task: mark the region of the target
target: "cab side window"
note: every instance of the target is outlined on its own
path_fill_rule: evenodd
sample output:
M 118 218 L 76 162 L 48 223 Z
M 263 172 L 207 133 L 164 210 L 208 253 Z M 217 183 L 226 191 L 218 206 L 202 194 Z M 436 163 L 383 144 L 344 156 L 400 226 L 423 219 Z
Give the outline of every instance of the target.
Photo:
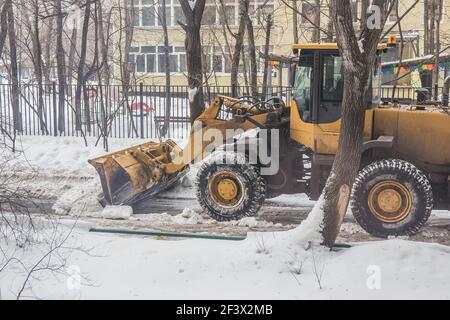
M 323 61 L 322 94 L 322 101 L 327 101 L 338 102 L 342 101 L 343 97 L 344 82 L 343 77 L 342 58 L 337 56 L 329 55 L 324 57 Z
M 342 58 L 336 53 L 321 52 L 320 57 L 320 71 L 319 73 L 320 79 L 318 83 L 320 93 L 318 94 L 317 123 L 321 124 L 324 123 L 332 123 L 339 120 L 341 117 L 341 108 L 344 89 L 343 66 Z
M 314 60 L 312 55 L 310 56 L 303 56 L 298 67 L 297 68 L 295 78 L 295 83 L 293 89 L 293 97 L 299 110 L 300 115 L 303 121 L 308 122 L 312 122 L 313 114 L 313 81 L 314 75 L 313 62 Z

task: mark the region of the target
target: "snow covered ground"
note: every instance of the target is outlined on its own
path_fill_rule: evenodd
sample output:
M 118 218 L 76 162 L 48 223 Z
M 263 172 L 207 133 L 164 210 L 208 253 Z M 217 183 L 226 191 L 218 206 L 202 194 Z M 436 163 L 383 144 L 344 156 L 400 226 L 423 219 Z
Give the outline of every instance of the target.
M 23 294 L 28 297 L 74 299 L 395 299 L 450 299 L 448 271 L 450 267 L 450 248 L 442 245 L 393 240 L 368 243 L 355 243 L 352 248 L 334 252 L 315 247 L 306 251 L 294 241 L 295 232 L 249 234 L 245 241 L 183 240 L 93 234 L 88 232 L 86 225 L 74 230 L 66 246 L 92 248 L 88 255 L 78 249 L 70 252 L 65 273 L 54 276 L 45 271 L 34 275 L 38 278 L 31 281 L 32 293 L 29 289 Z M 27 275 L 16 268 L 8 268 L 0 273 L 0 286 L 3 298 L 13 298 Z M 40 258 L 40 252 L 35 248 L 23 255 L 24 262 L 31 265 Z
M 450 299 L 450 247 L 422 241 L 450 244 L 450 215 L 448 211 L 435 211 L 429 224 L 416 238 L 382 241 L 369 237 L 349 216 L 343 225 L 340 240 L 351 243 L 352 247 L 332 253 L 317 246 L 308 247 L 301 240 L 308 227 L 308 223 L 294 230 L 313 208 L 314 203 L 302 195 L 286 196 L 268 201 L 260 217 L 244 219 L 233 223 L 218 223 L 201 214 L 196 206 L 191 181 L 195 174 L 195 168 L 184 184 L 156 199 L 153 208 L 144 208 L 132 215 L 129 208 L 122 210 L 114 207 L 103 210 L 95 200 L 100 186 L 94 170 L 86 161 L 103 153 L 102 147 L 93 147 L 93 140 L 86 149 L 81 138 L 23 137 L 20 143 L 29 163 L 23 167 L 22 176 L 33 178 L 26 181 L 31 193 L 49 201 L 54 211 L 59 214 L 61 233 L 71 233 L 57 257 L 64 257 L 65 267 L 56 274 L 43 270 L 31 278 L 31 287 L 26 286 L 23 297 L 78 299 L 101 298 L 148 299 L 362 299 L 389 299 L 394 298 L 417 299 Z M 88 232 L 90 228 L 99 226 L 131 229 L 203 232 L 248 236 L 244 241 L 189 240 L 155 237 L 108 235 Z M 2 298 L 15 298 L 27 275 L 22 267 L 12 264 L 0 272 L 0 292 Z M 48 242 L 23 249 L 15 247 L 14 242 L 1 239 L 2 246 L 8 254 L 15 251 L 29 271 L 47 250 Z M 112 152 L 143 141 L 111 140 Z M 45 239 L 52 230 L 46 220 L 37 219 L 44 222 L 39 239 Z M 76 227 L 70 231 L 76 221 Z

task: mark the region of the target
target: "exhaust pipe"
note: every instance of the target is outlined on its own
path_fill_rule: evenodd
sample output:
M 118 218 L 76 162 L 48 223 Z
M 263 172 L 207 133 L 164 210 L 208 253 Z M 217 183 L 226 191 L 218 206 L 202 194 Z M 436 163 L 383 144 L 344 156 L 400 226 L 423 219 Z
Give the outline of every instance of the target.
M 450 82 L 450 76 L 448 76 L 445 80 L 444 84 L 443 93 L 443 105 L 447 107 L 449 106 L 449 100 Z

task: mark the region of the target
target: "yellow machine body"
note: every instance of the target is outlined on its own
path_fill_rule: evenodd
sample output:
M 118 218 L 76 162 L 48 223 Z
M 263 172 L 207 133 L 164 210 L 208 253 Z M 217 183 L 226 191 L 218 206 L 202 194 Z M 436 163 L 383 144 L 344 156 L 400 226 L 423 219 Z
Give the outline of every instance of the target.
M 281 121 L 279 125 L 289 132 L 284 138 L 292 140 L 310 150 L 313 156 L 324 156 L 326 166 L 330 167 L 338 148 L 341 120 L 326 122 L 303 121 L 296 101 L 288 102 L 287 108 L 274 109 L 265 111 L 257 108 L 250 103 L 228 97 L 218 96 L 193 124 L 187 145 L 182 149 L 172 141 L 157 143 L 151 142 L 97 158 L 89 161 L 99 173 L 103 189 L 104 200 L 108 204 L 130 204 L 150 197 L 167 188 L 183 177 L 194 160 L 205 158 L 207 149 L 212 149 L 227 143 L 227 130 L 238 130 L 247 131 L 258 127 L 263 127 L 274 118 L 281 118 L 288 114 L 286 122 Z M 389 147 L 392 156 L 410 161 L 427 172 L 440 174 L 439 180 L 446 181 L 450 164 L 450 116 L 448 111 L 434 107 L 402 107 L 391 105 L 386 107 L 374 105 L 365 112 L 364 142 L 369 144 L 381 137 L 390 137 L 393 142 Z M 294 45 L 294 50 L 311 52 L 320 51 L 316 58 L 322 59 L 322 54 L 337 55 L 337 44 L 308 44 L 306 45 Z M 220 134 L 220 139 L 212 136 L 204 137 L 211 134 L 211 128 Z M 226 189 L 225 195 L 229 193 L 226 186 L 218 185 L 218 190 Z M 318 184 L 313 194 L 317 196 L 321 186 Z M 385 50 L 388 45 L 380 45 L 378 50 Z M 316 178 L 313 170 L 311 182 Z
M 410 107 L 388 106 L 390 107 L 377 107 L 366 111 L 364 134 L 364 141 L 370 141 L 382 136 L 393 136 L 395 141 L 393 151 L 397 157 L 410 160 L 411 162 L 441 166 L 450 166 L 450 116 L 447 111 L 431 106 L 427 107 L 421 106 L 420 108 Z M 333 155 L 337 152 L 341 120 L 331 123 L 321 124 L 307 123 L 302 120 L 294 101 L 291 111 L 291 138 L 311 149 L 314 153 L 326 155 Z

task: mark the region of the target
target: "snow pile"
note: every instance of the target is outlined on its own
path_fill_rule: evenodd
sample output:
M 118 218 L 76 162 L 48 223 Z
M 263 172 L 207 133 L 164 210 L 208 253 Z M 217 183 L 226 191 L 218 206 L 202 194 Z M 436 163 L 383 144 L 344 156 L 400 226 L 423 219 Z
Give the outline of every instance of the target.
M 61 189 L 58 198 L 52 208 L 56 214 L 63 215 L 80 216 L 78 215 L 98 217 L 101 214 L 102 208 L 98 201 L 97 196 L 101 189 L 100 182 L 96 179 L 90 179 L 90 180 L 78 182 L 71 185 L 65 185 L 65 187 Z
M 106 206 L 103 210 L 101 214 L 102 218 L 106 219 L 117 220 L 124 220 L 128 219 L 133 215 L 133 211 L 132 207 L 128 206 Z
M 169 218 L 166 220 L 176 224 L 185 225 L 209 224 L 210 224 L 214 223 L 212 219 L 205 219 L 203 216 L 192 209 L 187 208 L 186 207 L 181 214 L 175 216 L 171 216 L 165 215 L 164 219 L 165 218 Z
M 365 233 L 364 229 L 358 224 L 354 223 L 343 223 L 341 226 L 341 232 L 343 232 L 347 234 L 352 235 L 363 233 Z
M 318 200 L 313 209 L 306 219 L 298 227 L 293 230 L 284 233 L 284 239 L 278 243 L 279 245 L 291 247 L 307 248 L 311 245 L 320 245 L 323 241 L 322 233 L 321 235 L 324 213 L 323 207 L 325 202 L 324 201 L 323 196 Z
M 30 166 L 48 174 L 69 176 L 86 177 L 96 177 L 96 171 L 87 161 L 106 154 L 101 143 L 96 147 L 97 138 L 91 137 L 87 137 L 88 145 L 86 148 L 84 139 L 80 137 L 58 137 L 36 136 L 22 136 L 18 143 L 18 149 L 23 151 L 24 156 L 22 158 L 27 160 Z M 144 143 L 148 140 L 140 139 L 115 139 L 111 138 L 109 141 L 110 148 L 109 152 L 111 153 Z M 185 141 L 177 141 L 182 147 Z

